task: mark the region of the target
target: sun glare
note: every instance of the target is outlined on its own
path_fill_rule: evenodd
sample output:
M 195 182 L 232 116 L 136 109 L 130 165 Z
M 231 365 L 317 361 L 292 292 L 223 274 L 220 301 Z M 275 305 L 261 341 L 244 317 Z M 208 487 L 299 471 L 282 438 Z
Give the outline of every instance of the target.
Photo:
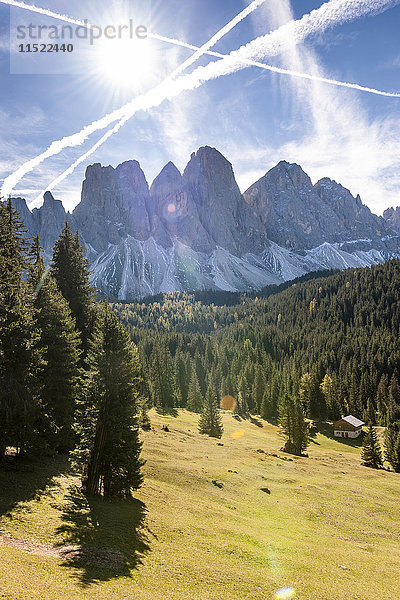
M 96 65 L 96 74 L 108 83 L 119 88 L 139 88 L 151 78 L 154 68 L 154 53 L 150 39 L 103 39 L 97 41 L 93 49 Z

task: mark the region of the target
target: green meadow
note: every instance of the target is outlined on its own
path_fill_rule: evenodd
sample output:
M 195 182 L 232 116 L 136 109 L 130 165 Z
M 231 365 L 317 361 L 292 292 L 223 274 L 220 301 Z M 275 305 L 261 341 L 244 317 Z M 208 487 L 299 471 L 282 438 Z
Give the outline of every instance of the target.
M 224 434 L 221 441 L 197 434 L 197 416 L 182 410 L 176 417 L 159 415 L 151 410 L 152 431 L 142 433 L 145 482 L 132 501 L 87 500 L 78 490 L 79 479 L 69 471 L 67 460 L 58 458 L 42 463 L 27 463 L 18 471 L 0 472 L 0 599 L 5 600 L 102 600 L 125 599 L 156 600 L 213 600 L 295 598 L 306 600 L 370 600 L 397 599 L 400 580 L 400 475 L 382 470 L 376 471 L 360 466 L 360 444 L 334 440 L 328 431 L 315 435 L 309 448 L 309 457 L 291 457 L 280 451 L 283 441 L 276 427 L 262 420 L 238 421 L 229 413 L 223 414 Z

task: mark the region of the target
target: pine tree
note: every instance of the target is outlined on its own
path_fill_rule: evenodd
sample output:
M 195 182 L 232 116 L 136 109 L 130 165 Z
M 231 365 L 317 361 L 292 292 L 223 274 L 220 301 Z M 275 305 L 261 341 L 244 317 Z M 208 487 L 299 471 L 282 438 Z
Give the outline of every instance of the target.
M 36 313 L 36 324 L 41 332 L 41 344 L 44 349 L 43 357 L 45 364 L 41 370 L 39 379 L 41 390 L 42 406 L 46 416 L 43 434 L 49 443 L 60 451 L 71 448 L 73 439 L 72 427 L 79 376 L 78 366 L 80 354 L 80 339 L 67 302 L 59 290 L 55 281 L 45 269 L 39 240 L 37 236 L 33 241 L 30 251 L 32 263 L 29 269 L 29 283 L 32 288 Z
M 289 453 L 301 456 L 309 444 L 309 426 L 304 417 L 302 402 L 298 399 L 286 394 L 281 404 L 279 413 L 280 423 L 287 440 L 285 444 L 284 450 Z
M 192 367 L 192 372 L 189 384 L 188 397 L 187 409 L 192 412 L 197 413 L 201 413 L 203 403 L 203 399 L 199 383 L 197 376 L 196 369 Z
M 15 446 L 20 451 L 27 451 L 33 446 L 35 435 L 35 423 L 40 414 L 38 396 L 38 385 L 37 376 L 41 361 L 39 346 L 40 332 L 35 328 L 33 300 L 23 276 L 27 268 L 27 246 L 24 236 L 25 231 L 18 213 L 13 207 L 11 198 L 6 203 L 0 202 L 0 462 L 8 445 Z
M 94 297 L 95 293 L 90 281 L 89 263 L 85 256 L 85 250 L 79 238 L 78 231 L 74 237 L 67 220 L 54 248 L 50 274 L 54 277 L 63 296 L 68 303 L 77 328 L 80 333 L 82 351 L 81 364 L 83 364 L 89 351 L 90 341 L 95 329 L 96 317 L 96 307 Z
M 212 387 L 210 385 L 207 390 L 203 405 L 198 427 L 201 434 L 209 435 L 210 437 L 221 438 L 223 433 L 223 428 L 221 415 L 216 395 Z
M 378 469 L 376 468 L 382 467 L 383 464 L 381 447 L 377 437 L 377 434 L 371 422 L 366 433 L 365 432 L 363 443 L 361 455 L 362 461 L 365 466 Z
M 137 409 L 140 386 L 140 365 L 136 348 L 130 341 L 127 332 L 106 304 L 100 316 L 100 330 L 89 356 L 90 369 L 82 396 L 79 400 L 75 427 L 78 438 L 77 447 L 73 454 L 74 464 L 81 470 L 84 490 L 90 495 L 118 496 L 125 497 L 141 485 L 143 478 L 141 472 L 143 462 L 140 457 L 141 445 L 139 437 Z

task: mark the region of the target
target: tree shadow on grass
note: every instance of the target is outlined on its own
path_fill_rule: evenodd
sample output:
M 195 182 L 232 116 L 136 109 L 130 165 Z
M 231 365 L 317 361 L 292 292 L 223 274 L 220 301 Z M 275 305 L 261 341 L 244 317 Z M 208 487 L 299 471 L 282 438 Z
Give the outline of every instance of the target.
M 57 532 L 63 536 L 63 545 L 60 552 L 63 559 L 63 566 L 73 569 L 81 584 L 85 586 L 123 576 L 129 576 L 132 570 L 138 568 L 144 558 L 150 551 L 150 538 L 155 537 L 146 526 L 146 506 L 138 500 L 134 499 L 110 501 L 102 498 L 86 497 L 75 487 L 70 489 L 62 517 L 63 524 L 59 528 Z
M 38 499 L 46 490 L 50 486 L 55 486 L 54 478 L 68 470 L 68 462 L 66 456 L 58 456 L 56 457 L 44 457 L 37 459 L 22 457 L 18 457 L 8 460 L 0 471 L 0 516 L 4 515 L 11 520 L 19 515 L 24 509 L 23 505 L 28 502 L 34 499 Z

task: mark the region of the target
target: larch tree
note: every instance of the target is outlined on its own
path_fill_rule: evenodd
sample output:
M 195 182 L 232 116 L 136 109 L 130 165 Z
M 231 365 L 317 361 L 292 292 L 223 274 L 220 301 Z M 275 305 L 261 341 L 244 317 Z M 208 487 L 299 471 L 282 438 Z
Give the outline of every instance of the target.
M 78 440 L 73 456 L 73 462 L 79 469 L 82 476 L 83 488 L 88 495 L 96 495 L 129 497 L 133 491 L 139 488 L 143 480 L 141 469 L 144 461 L 140 458 L 141 446 L 139 435 L 139 421 L 140 365 L 136 346 L 130 340 L 127 332 L 106 304 L 101 311 L 99 329 L 96 339 L 92 346 L 89 356 L 90 369 L 76 412 L 75 428 Z

